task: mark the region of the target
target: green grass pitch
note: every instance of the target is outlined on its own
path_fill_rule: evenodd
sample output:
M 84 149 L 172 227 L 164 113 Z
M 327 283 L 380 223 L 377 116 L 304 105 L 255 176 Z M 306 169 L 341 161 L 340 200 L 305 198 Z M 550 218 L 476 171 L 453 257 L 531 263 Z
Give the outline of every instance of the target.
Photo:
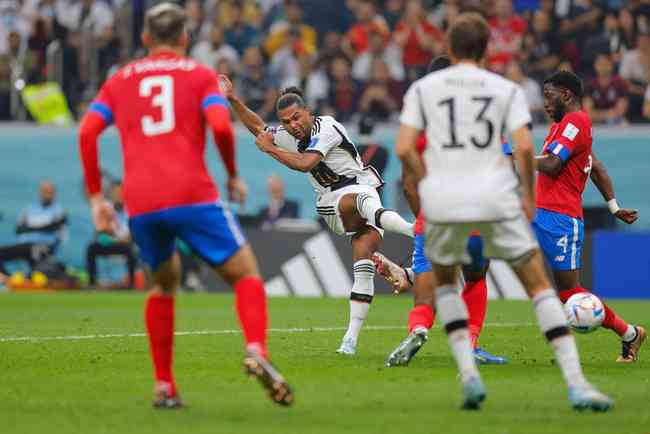
M 367 324 L 376 327 L 362 331 L 357 357 L 347 358 L 334 354 L 347 322 L 347 300 L 325 299 L 270 299 L 269 304 L 273 330 L 270 334 L 271 358 L 295 387 L 296 405 L 288 409 L 272 405 L 258 385 L 241 374 L 242 338 L 238 332 L 230 295 L 179 295 L 177 307 L 177 331 L 206 333 L 181 335 L 176 338 L 175 375 L 188 408 L 175 411 L 152 410 L 152 373 L 146 340 L 142 334 L 143 294 L 65 293 L 61 294 L 0 294 L 0 424 L 2 432 L 14 434 L 229 433 L 331 433 L 552 434 L 557 433 L 650 434 L 650 361 L 650 348 L 644 348 L 639 362 L 630 366 L 613 363 L 620 348 L 617 336 L 606 330 L 578 337 L 584 368 L 591 381 L 616 399 L 616 408 L 609 414 L 574 413 L 568 405 L 565 387 L 551 353 L 535 324 L 530 303 L 498 300 L 489 304 L 487 322 L 481 341 L 483 347 L 510 359 L 510 365 L 481 367 L 489 396 L 481 412 L 460 412 L 460 386 L 446 340 L 439 326 L 433 329 L 428 342 L 408 368 L 384 368 L 385 357 L 405 335 L 406 312 L 411 304 L 410 297 L 376 297 Z M 611 303 L 623 317 L 648 327 L 649 302 L 632 301 Z M 8 340 L 17 337 L 92 337 L 83 339 Z

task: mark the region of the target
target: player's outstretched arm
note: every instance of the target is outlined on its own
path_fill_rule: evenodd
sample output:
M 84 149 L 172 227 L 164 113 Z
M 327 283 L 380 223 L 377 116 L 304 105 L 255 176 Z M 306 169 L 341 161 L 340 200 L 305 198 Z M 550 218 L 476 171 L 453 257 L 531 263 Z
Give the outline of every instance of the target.
M 268 154 L 284 165 L 294 170 L 304 172 L 309 172 L 323 159 L 323 155 L 318 151 L 300 153 L 288 151 L 275 146 L 273 134 L 269 132 L 263 132 L 257 135 L 256 144 L 261 151 Z
M 238 117 L 250 132 L 256 137 L 264 131 L 266 125 L 263 119 L 259 117 L 256 113 L 246 106 L 246 105 L 237 95 L 234 90 L 234 87 L 229 78 L 224 75 L 219 75 L 220 84 L 220 88 L 227 98 Z
M 620 208 L 615 198 L 613 183 L 603 163 L 592 154 L 592 165 L 590 177 L 595 186 L 596 186 L 607 203 L 611 213 L 621 220 L 628 224 L 634 223 L 638 218 L 638 211 L 630 209 Z
M 425 176 L 425 168 L 423 163 L 417 152 L 416 143 L 421 132 L 422 131 L 414 127 L 405 124 L 401 124 L 398 134 L 396 146 L 395 148 L 397 156 L 401 159 L 403 166 L 403 172 L 408 174 L 416 184 Z
M 531 133 L 527 126 L 522 126 L 514 131 L 512 135 L 515 151 L 514 156 L 519 172 L 522 190 L 522 204 L 524 212 L 531 222 L 535 212 L 535 205 L 534 174 L 535 166 L 534 147 Z

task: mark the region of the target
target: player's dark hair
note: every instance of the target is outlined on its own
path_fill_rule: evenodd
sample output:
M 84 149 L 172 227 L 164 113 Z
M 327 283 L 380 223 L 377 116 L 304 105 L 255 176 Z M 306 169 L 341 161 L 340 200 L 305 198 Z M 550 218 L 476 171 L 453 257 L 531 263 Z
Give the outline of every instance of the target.
M 458 59 L 465 59 L 477 61 L 482 60 L 485 55 L 490 35 L 490 30 L 486 20 L 479 13 L 470 12 L 459 15 L 452 23 L 447 36 L 451 52 L 454 57 Z
M 583 82 L 575 73 L 561 69 L 545 79 L 543 85 L 550 84 L 556 87 L 560 87 L 569 90 L 578 100 L 582 99 L 584 93 Z
M 179 6 L 169 2 L 165 2 L 151 8 L 147 12 L 145 18 L 145 29 L 157 43 L 162 43 L 173 44 L 178 42 L 185 29 L 186 21 L 186 15 L 183 9 Z
M 446 68 L 452 65 L 448 56 L 442 55 L 433 59 L 428 66 L 427 73 L 435 72 Z
M 306 104 L 304 100 L 304 96 L 303 91 L 299 88 L 295 86 L 291 86 L 282 90 L 278 99 L 276 103 L 276 111 L 282 110 L 294 104 L 301 108 L 306 108 Z

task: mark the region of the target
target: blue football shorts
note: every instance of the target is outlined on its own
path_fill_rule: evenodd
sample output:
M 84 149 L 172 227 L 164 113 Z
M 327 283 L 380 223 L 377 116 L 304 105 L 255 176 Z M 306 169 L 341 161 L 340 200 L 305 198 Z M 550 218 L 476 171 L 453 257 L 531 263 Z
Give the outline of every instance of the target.
M 584 240 L 584 225 L 583 220 L 563 214 L 539 208 L 532 225 L 541 249 L 550 265 L 553 270 L 563 271 L 580 269 L 581 265 L 581 253 Z
M 175 207 L 140 215 L 130 219 L 129 224 L 132 236 L 139 248 L 142 259 L 153 271 L 157 270 L 159 266 L 170 258 L 175 250 L 175 244 L 176 238 L 182 240 L 190 247 L 192 251 L 212 266 L 220 265 L 229 259 L 247 243 L 236 218 L 229 209 L 225 208 L 218 202 L 214 203 Z
M 467 250 L 472 260 L 471 264 L 464 266 L 467 271 L 476 272 L 481 272 L 484 268 L 486 264 L 486 260 L 483 254 L 483 241 L 479 233 L 473 233 L 468 239 Z M 414 240 L 414 246 L 412 258 L 412 269 L 415 274 L 418 274 L 432 271 L 432 266 L 431 262 L 425 254 L 425 238 L 424 234 L 416 234 Z

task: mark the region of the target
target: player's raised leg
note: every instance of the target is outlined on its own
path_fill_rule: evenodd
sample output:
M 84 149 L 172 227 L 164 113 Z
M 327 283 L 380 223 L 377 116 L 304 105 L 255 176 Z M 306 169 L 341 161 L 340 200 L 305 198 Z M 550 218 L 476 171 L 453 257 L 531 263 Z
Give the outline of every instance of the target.
M 366 193 L 360 193 L 356 195 L 356 212 L 367 221 L 369 225 L 378 227 L 386 230 L 390 232 L 398 233 L 406 236 L 413 237 L 414 235 L 413 231 L 414 225 L 406 221 L 396 212 L 392 210 L 384 208 L 378 196 Z

